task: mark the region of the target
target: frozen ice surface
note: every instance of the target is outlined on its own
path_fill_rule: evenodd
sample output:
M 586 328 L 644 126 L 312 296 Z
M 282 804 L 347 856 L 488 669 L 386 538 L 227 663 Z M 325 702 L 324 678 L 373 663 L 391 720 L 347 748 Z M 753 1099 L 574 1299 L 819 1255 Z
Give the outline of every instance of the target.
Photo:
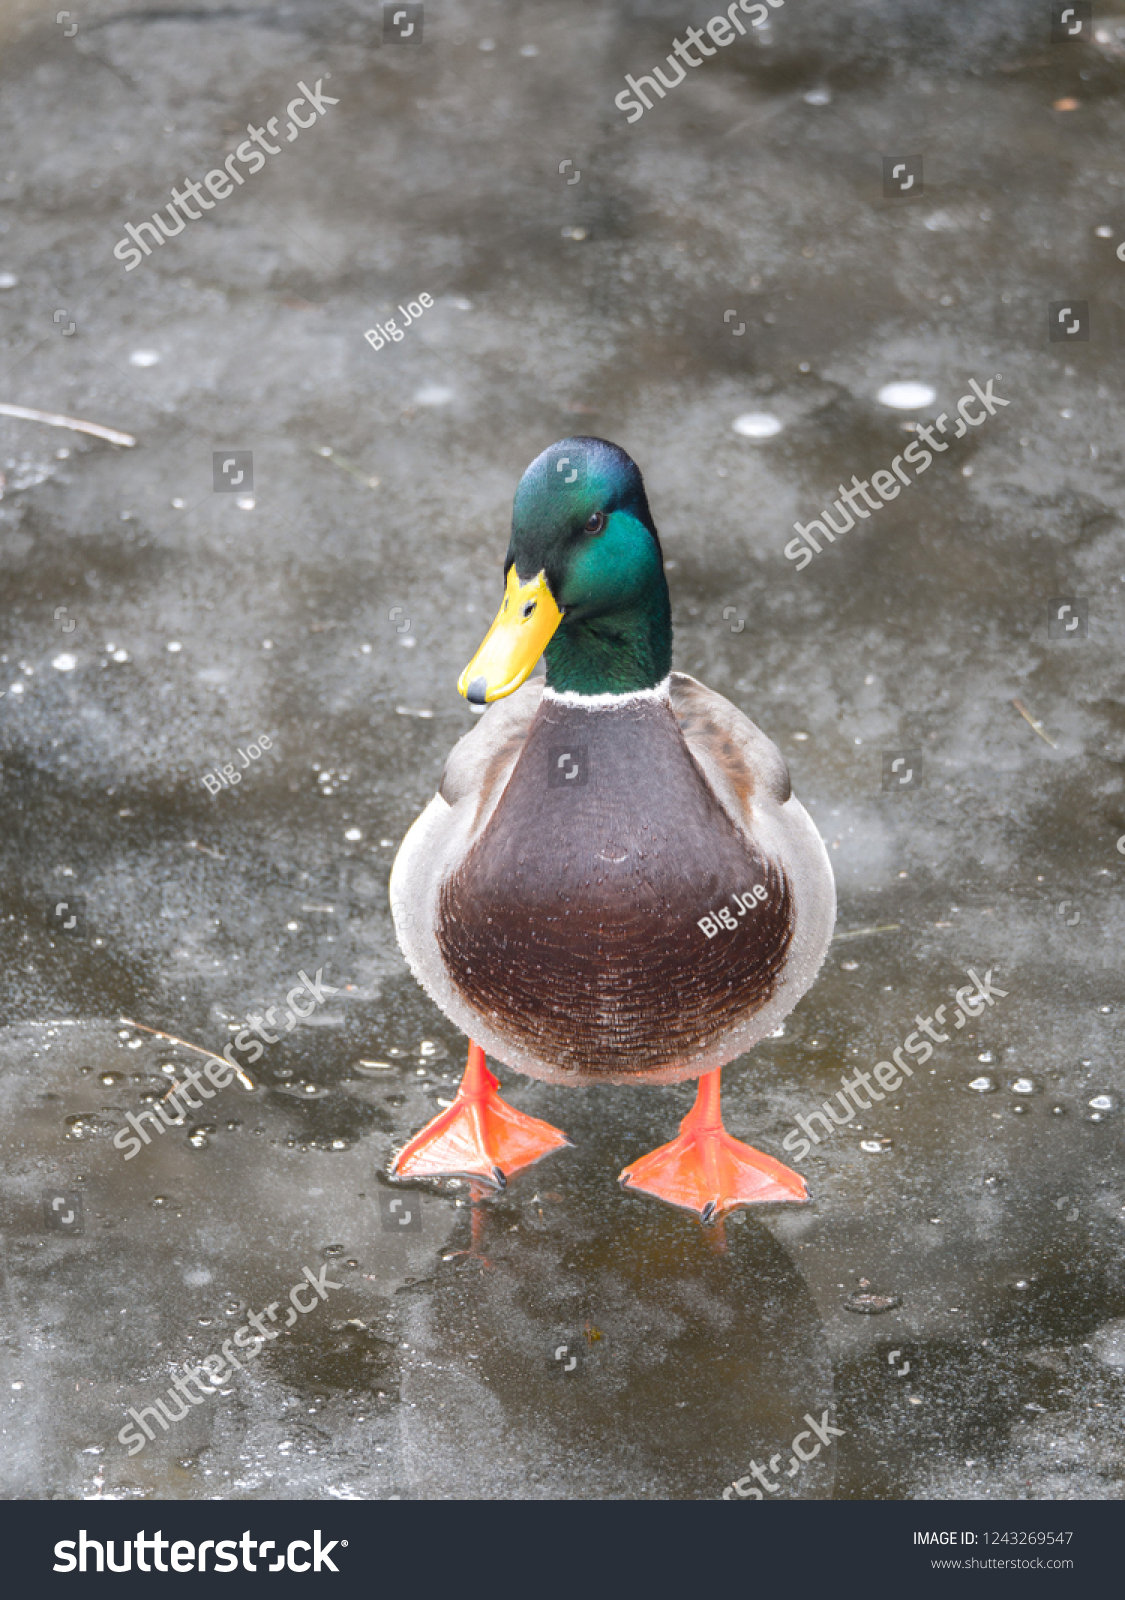
M 790 3 L 630 124 L 612 108 L 625 76 L 662 61 L 689 14 L 660 0 L 526 8 L 509 30 L 453 2 L 421 51 L 380 47 L 378 7 L 151 8 L 101 7 L 68 45 L 50 14 L 0 23 L 4 401 L 126 430 L 137 447 L 0 415 L 0 946 L 0 1213 L 8 1288 L 0 1360 L 4 1496 L 274 1497 L 716 1497 L 777 1455 L 778 1497 L 1121 1497 L 1125 1243 L 1122 1120 L 1125 559 L 1115 207 L 1125 180 L 1123 61 L 1044 47 L 1042 6 Z M 622 1166 L 674 1134 L 690 1088 L 568 1092 L 501 1073 L 507 1097 L 575 1141 L 471 1215 L 466 1189 L 407 1188 L 392 1215 L 384 1172 L 394 1149 L 453 1096 L 466 1047 L 408 976 L 385 897 L 394 848 L 434 790 L 448 749 L 475 721 L 454 685 L 498 605 L 513 490 L 523 467 L 551 440 L 579 432 L 616 439 L 640 462 L 670 570 L 678 665 L 732 698 L 777 741 L 834 862 L 842 938 L 785 1028 L 725 1073 L 729 1127 L 807 1174 L 811 1204 L 729 1220 L 722 1239 L 615 1184 Z M 326 72 L 338 103 L 229 196 L 126 273 L 112 245 L 229 142 Z M 215 1051 L 272 1007 L 283 1027 L 248 1073 L 128 1160 L 112 1141 L 201 1056 L 120 1023 L 122 1015 Z M 132 1458 L 119 1430 L 274 1301 L 280 1319 L 306 1268 L 341 1285 Z M 784 546 L 852 481 L 886 473 L 945 407 L 932 464 L 797 571 Z M 781 1144 L 853 1075 L 901 1052 L 919 1016 L 947 1035 L 907 1081 L 795 1158 Z M 1090 338 L 1050 341 L 1047 309 L 1065 293 L 1091 303 Z M 879 153 L 924 158 L 918 199 L 883 195 Z M 253 494 L 215 492 L 213 451 L 252 452 Z M 302 971 L 337 991 L 285 1033 L 285 997 Z M 434 306 L 378 353 L 362 335 L 425 291 Z M 1006 993 L 958 1028 L 953 1013 L 969 967 Z M 788 1476 L 793 1438 L 826 1412 L 841 1435 Z M 939 398 L 908 412 L 877 403 L 885 384 L 925 379 Z M 956 405 L 974 383 L 1007 402 L 957 436 Z M 731 428 L 745 414 L 785 419 L 763 448 Z M 897 753 L 918 773 L 905 790 L 883 781 Z

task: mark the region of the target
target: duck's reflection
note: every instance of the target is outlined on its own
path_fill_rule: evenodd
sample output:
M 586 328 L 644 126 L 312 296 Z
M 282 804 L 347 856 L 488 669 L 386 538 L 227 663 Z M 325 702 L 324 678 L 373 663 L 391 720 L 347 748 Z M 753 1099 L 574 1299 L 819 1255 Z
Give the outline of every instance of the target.
M 400 1323 L 412 1352 L 403 1383 L 403 1464 L 424 1497 L 589 1498 L 762 1499 L 827 1498 L 833 1490 L 836 1437 L 831 1368 L 819 1314 L 803 1276 L 758 1213 L 728 1219 L 724 1230 L 702 1227 L 692 1216 L 641 1200 L 625 1199 L 605 1177 L 613 1161 L 585 1141 L 565 1184 L 543 1168 L 503 1194 L 466 1206 L 460 1252 L 441 1262 L 436 1278 L 409 1291 Z

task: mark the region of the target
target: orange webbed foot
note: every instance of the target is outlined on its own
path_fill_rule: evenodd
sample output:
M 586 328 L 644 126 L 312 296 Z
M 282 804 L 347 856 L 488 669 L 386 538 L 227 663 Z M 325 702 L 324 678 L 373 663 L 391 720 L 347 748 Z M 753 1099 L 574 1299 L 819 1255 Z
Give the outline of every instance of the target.
M 755 1203 L 806 1202 L 809 1194 L 803 1177 L 780 1162 L 732 1137 L 722 1125 L 720 1106 L 720 1073 L 718 1069 L 701 1077 L 695 1105 L 682 1122 L 678 1137 L 625 1168 L 618 1180 L 624 1189 L 647 1192 L 669 1203 L 698 1212 L 704 1224 L 716 1221 L 729 1211 Z
M 498 1189 L 504 1187 L 508 1178 L 552 1151 L 570 1144 L 566 1136 L 546 1122 L 524 1115 L 499 1097 L 497 1080 L 487 1068 L 483 1050 L 471 1041 L 466 1069 L 455 1103 L 435 1117 L 397 1156 L 390 1172 L 393 1178 L 460 1177 L 472 1179 Z

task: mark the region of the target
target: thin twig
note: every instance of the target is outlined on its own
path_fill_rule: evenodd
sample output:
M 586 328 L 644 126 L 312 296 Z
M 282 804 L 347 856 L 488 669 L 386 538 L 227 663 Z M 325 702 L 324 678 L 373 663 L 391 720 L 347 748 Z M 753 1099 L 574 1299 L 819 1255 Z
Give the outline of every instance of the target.
M 33 421 L 86 433 L 125 447 L 133 447 L 137 442 L 133 436 L 98 424 L 57 414 L 0 402 L 0 414 L 26 420 Z
M 1040 723 L 1033 718 L 1020 699 L 1014 697 L 1011 702 L 1038 735 L 1054 749 L 1059 748 L 1048 736 L 1044 731 Z
M 380 486 L 380 478 L 366 473 L 348 461 L 331 447 L 321 447 L 316 449 L 315 453 L 347 473 L 366 487 L 374 489 Z
M 187 842 L 186 847 L 191 848 L 219 860 L 224 860 L 227 858 L 216 851 L 193 840 Z
M 898 931 L 901 925 L 897 924 L 889 924 L 861 928 L 834 935 L 832 940 L 833 944 L 849 940 L 890 931 Z
M 150 1033 L 203 1055 L 209 1059 L 225 1065 L 232 1065 L 237 1076 L 245 1088 L 252 1091 L 256 1086 L 241 1067 L 201 1047 L 160 1030 L 143 1025 L 122 1016 L 119 1020 L 124 1024 Z

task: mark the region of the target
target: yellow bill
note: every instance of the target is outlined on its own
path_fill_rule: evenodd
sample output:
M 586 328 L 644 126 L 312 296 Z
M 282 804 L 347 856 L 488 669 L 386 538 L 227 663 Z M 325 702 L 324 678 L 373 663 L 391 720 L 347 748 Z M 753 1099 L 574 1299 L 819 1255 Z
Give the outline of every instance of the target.
M 521 584 L 514 563 L 509 570 L 503 603 L 480 647 L 460 676 L 457 690 L 473 704 L 490 703 L 511 694 L 527 680 L 563 618 L 542 572 L 533 579 Z

